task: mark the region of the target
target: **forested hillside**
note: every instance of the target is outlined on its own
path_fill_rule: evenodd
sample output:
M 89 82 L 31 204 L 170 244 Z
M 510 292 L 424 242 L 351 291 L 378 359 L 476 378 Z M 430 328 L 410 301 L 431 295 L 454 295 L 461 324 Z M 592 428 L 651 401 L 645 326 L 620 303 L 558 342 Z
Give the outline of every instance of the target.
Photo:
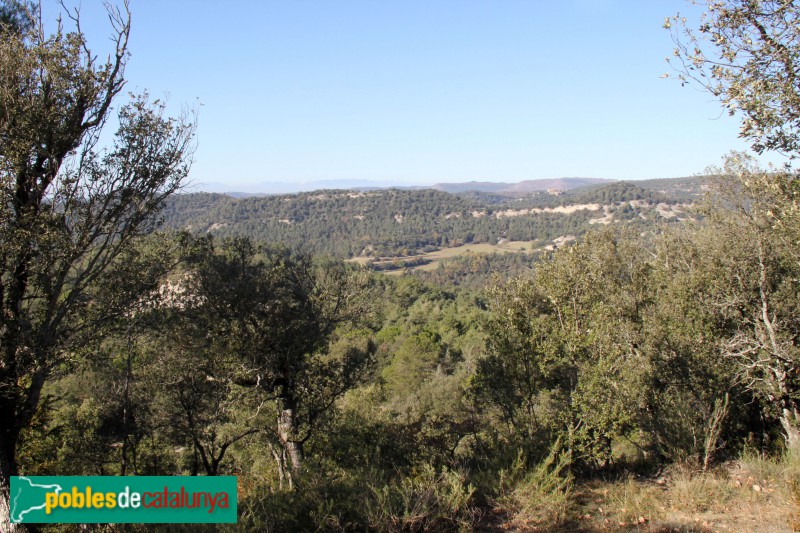
M 496 243 L 502 239 L 513 241 L 540 241 L 544 244 L 565 235 L 580 235 L 594 224 L 621 221 L 639 226 L 691 216 L 669 192 L 643 188 L 633 182 L 619 182 L 614 184 L 575 189 L 558 195 L 543 193 L 512 197 L 473 192 L 454 195 L 434 190 L 401 190 L 355 191 L 327 190 L 287 195 L 238 199 L 218 194 L 197 193 L 173 196 L 164 212 L 165 221 L 169 227 L 202 234 L 207 232 L 220 237 L 245 236 L 261 242 L 278 243 L 312 253 L 346 258 L 407 256 L 441 247 L 453 247 L 468 243 Z M 699 192 L 683 200 L 686 205 L 700 198 Z

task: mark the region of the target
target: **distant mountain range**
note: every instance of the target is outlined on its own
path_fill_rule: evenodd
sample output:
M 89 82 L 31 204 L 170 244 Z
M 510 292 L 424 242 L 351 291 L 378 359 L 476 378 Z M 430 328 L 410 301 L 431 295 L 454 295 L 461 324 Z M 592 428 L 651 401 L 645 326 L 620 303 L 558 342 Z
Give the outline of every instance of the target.
M 414 190 L 421 189 L 433 189 L 450 193 L 459 193 L 469 191 L 485 192 L 505 195 L 526 194 L 534 192 L 552 190 L 565 191 L 589 185 L 600 185 L 618 181 L 598 178 L 558 178 L 552 179 L 525 180 L 516 183 L 498 182 L 480 182 L 476 181 L 449 183 L 438 183 L 431 186 L 405 183 L 396 181 L 346 180 L 323 180 L 300 182 L 266 182 L 245 186 L 233 186 L 218 182 L 197 183 L 189 186 L 186 192 L 203 192 L 222 193 L 235 197 L 261 196 L 279 194 L 288 194 L 326 189 L 372 190 L 393 188 Z
M 411 185 L 398 181 L 381 181 L 349 179 L 341 180 L 325 180 L 282 182 L 262 182 L 248 185 L 236 184 L 229 184 L 218 182 L 204 182 L 191 184 L 185 192 L 199 192 L 222 193 L 235 197 L 263 196 L 281 194 L 292 194 L 300 192 L 309 192 L 317 190 L 368 190 L 393 188 L 408 189 L 414 189 L 425 188 L 420 185 Z
M 564 191 L 586 186 L 612 183 L 618 180 L 595 178 L 559 178 L 555 179 L 548 179 L 526 180 L 514 183 L 478 182 L 474 181 L 459 183 L 443 183 L 435 184 L 430 188 L 450 193 L 458 193 L 470 191 L 486 192 L 505 195 L 522 194 L 551 190 Z

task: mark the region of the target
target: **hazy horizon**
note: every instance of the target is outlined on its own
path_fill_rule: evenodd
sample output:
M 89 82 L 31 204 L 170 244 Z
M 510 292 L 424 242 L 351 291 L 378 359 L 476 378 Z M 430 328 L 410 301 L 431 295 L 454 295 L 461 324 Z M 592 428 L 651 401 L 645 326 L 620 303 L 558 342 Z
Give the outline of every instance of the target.
M 547 178 L 528 180 L 505 181 L 485 180 L 413 182 L 404 182 L 400 180 L 315 180 L 291 182 L 287 181 L 276 181 L 246 184 L 228 184 L 223 182 L 191 183 L 181 192 L 188 193 L 200 192 L 219 193 L 239 193 L 256 195 L 261 194 L 291 194 L 299 192 L 308 192 L 323 189 L 408 188 L 433 188 L 440 185 L 487 184 L 505 184 L 512 185 L 524 182 L 544 182 L 562 180 L 596 180 L 600 182 L 633 181 L 637 180 L 620 180 L 600 178 L 569 176 L 554 178 Z

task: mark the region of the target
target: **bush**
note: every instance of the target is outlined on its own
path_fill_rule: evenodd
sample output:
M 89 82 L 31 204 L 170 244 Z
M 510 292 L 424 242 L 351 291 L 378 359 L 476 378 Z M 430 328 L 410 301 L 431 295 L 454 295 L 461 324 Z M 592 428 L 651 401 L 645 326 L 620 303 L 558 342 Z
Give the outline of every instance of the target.
M 498 502 L 501 507 L 516 515 L 516 520 L 522 520 L 526 525 L 534 525 L 540 527 L 557 527 L 566 523 L 574 486 L 573 477 L 569 470 L 570 465 L 569 456 L 561 447 L 560 441 L 557 441 L 546 458 L 530 470 L 526 471 L 524 459 L 520 455 L 511 470 L 501 472 L 499 484 L 501 493 Z
M 430 465 L 425 465 L 417 474 L 402 478 L 399 483 L 372 488 L 372 498 L 367 511 L 370 528 L 381 531 L 399 532 L 472 530 L 480 515 L 479 510 L 473 506 L 472 501 L 475 491 L 474 487 L 467 482 L 463 474 L 449 470 L 438 472 Z

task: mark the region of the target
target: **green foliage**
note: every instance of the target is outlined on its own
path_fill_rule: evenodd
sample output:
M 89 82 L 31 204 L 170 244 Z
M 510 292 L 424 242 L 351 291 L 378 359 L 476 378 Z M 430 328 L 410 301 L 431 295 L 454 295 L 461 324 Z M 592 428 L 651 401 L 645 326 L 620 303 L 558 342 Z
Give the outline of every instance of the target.
M 675 203 L 675 196 L 644 186 L 642 182 L 621 181 L 608 185 L 587 187 L 571 190 L 558 197 L 562 205 L 573 203 L 577 204 L 590 203 L 613 204 L 637 201 L 649 204 L 666 203 Z M 664 180 L 671 183 L 676 180 Z
M 568 205 L 597 203 L 612 204 L 637 200 L 652 204 L 661 203 L 674 203 L 676 199 L 675 194 L 679 191 L 672 185 L 679 183 L 684 190 L 681 198 L 685 200 L 695 199 L 700 196 L 700 178 L 678 179 L 623 181 L 607 184 L 582 186 L 555 194 L 540 192 L 518 197 L 473 191 L 457 194 L 457 196 L 483 204 L 490 205 L 495 209 L 550 208 Z
M 382 256 L 404 255 L 427 246 L 444 246 L 467 242 L 485 242 L 500 239 L 500 229 L 472 216 L 472 211 L 481 210 L 480 206 L 437 191 L 410 191 L 389 190 L 363 193 L 351 191 L 318 191 L 287 196 L 277 196 L 236 199 L 222 195 L 194 194 L 177 196 L 165 213 L 168 225 L 199 231 L 210 231 L 219 236 L 246 236 L 266 243 L 279 243 L 312 253 L 348 257 L 363 255 Z M 450 212 L 459 215 L 446 218 Z
M 183 282 L 190 297 L 173 303 L 171 309 L 177 316 L 178 335 L 171 331 L 163 344 L 172 348 L 177 358 L 164 369 L 180 368 L 181 361 L 193 360 L 194 364 L 179 370 L 172 391 L 179 395 L 170 403 L 180 407 L 180 424 L 201 456 L 208 475 L 214 475 L 227 448 L 241 439 L 258 431 L 266 431 L 281 466 L 288 462 L 294 470 L 299 469 L 304 453 L 304 445 L 324 424 L 337 399 L 361 380 L 370 362 L 374 349 L 368 333 L 352 330 L 369 304 L 369 291 L 360 273 L 339 262 L 319 261 L 278 248 L 257 247 L 244 238 L 224 241 L 218 252 L 212 248 L 198 256 Z M 277 416 L 268 422 L 241 415 L 239 407 L 257 408 L 266 402 Z
M 712 237 L 700 231 L 697 236 L 710 251 L 700 254 L 705 271 L 714 276 L 701 294 L 711 309 L 720 351 L 735 366 L 738 379 L 746 385 L 746 390 L 760 400 L 767 417 L 779 420 L 789 449 L 800 445 L 797 381 L 798 347 L 796 310 L 798 250 L 798 178 L 788 165 L 783 173 L 759 170 L 747 156 L 733 153 L 718 173 L 716 204 L 709 211 L 711 221 L 706 231 L 715 233 Z M 762 0 L 756 1 L 706 2 L 707 10 L 700 22 L 699 35 L 689 28 L 684 18 L 667 19 L 665 27 L 672 30 L 682 80 L 693 79 L 719 99 L 730 113 L 742 115 L 740 135 L 750 141 L 755 152 L 776 151 L 796 159 L 800 142 L 798 114 L 800 95 L 796 81 L 800 12 L 793 2 Z
M 440 352 L 438 340 L 434 334 L 424 331 L 417 335 L 407 337 L 395 352 L 392 361 L 383 371 L 383 377 L 392 393 L 404 396 L 408 395 L 419 386 L 420 382 L 432 373 L 440 359 Z
M 487 326 L 487 356 L 480 361 L 474 385 L 476 394 L 501 410 L 503 419 L 514 428 L 514 433 L 533 456 L 549 448 L 557 438 L 564 437 L 575 456 L 590 464 L 606 464 L 611 460 L 611 442 L 636 430 L 635 413 L 640 409 L 638 397 L 646 380 L 648 366 L 639 350 L 643 337 L 643 315 L 652 301 L 648 289 L 651 269 L 631 237 L 605 231 L 588 235 L 585 241 L 556 253 L 551 261 L 539 265 L 533 277 L 515 279 L 495 287 L 490 294 L 491 317 Z
M 242 529 L 270 532 L 297 531 L 348 531 L 365 529 L 364 503 L 369 494 L 365 484 L 356 475 L 344 475 L 340 472 L 329 472 L 324 475 L 312 472 L 298 481 L 294 491 L 275 491 L 273 486 L 265 485 L 256 485 L 240 498 L 240 515 L 236 526 Z

